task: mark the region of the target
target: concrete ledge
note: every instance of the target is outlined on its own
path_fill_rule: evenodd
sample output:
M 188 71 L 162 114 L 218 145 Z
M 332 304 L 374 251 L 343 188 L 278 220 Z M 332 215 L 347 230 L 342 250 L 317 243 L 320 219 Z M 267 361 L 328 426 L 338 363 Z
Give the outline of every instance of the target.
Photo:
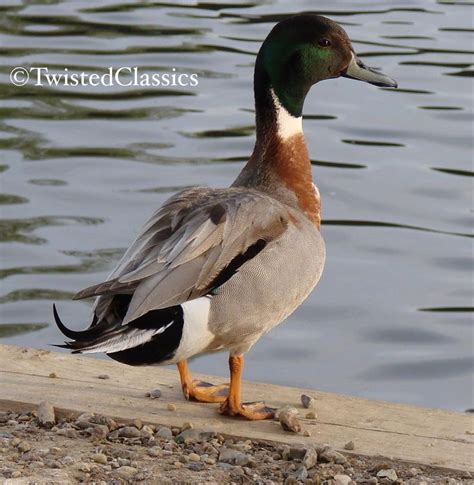
M 303 427 L 311 433 L 310 437 L 283 431 L 277 421 L 249 422 L 220 416 L 217 412 L 217 405 L 186 402 L 182 396 L 177 371 L 156 367 L 129 367 L 115 362 L 21 347 L 0 345 L 0 410 L 32 410 L 43 400 L 48 400 L 63 414 L 90 412 L 103 414 L 125 421 L 140 418 L 143 422 L 171 426 L 180 426 L 186 421 L 192 421 L 197 428 L 202 427 L 229 436 L 281 443 L 326 443 L 336 449 L 342 450 L 345 443 L 352 440 L 356 445 L 353 453 L 369 456 L 382 456 L 392 459 L 464 471 L 474 471 L 474 418 L 466 414 L 364 399 L 310 390 L 247 382 L 244 383 L 244 399 L 249 400 L 264 400 L 271 406 L 278 407 L 289 404 L 301 409 Z M 318 420 L 303 419 L 307 411 L 301 407 L 300 397 L 303 392 L 316 398 L 315 409 Z M 163 394 L 160 399 L 151 400 L 144 395 L 153 388 L 160 388 Z M 222 378 L 196 376 L 215 383 L 223 382 Z M 176 411 L 166 410 L 169 402 L 176 404 Z M 107 374 L 109 379 L 98 379 L 100 374 Z M 55 372 L 56 378 L 48 377 Z

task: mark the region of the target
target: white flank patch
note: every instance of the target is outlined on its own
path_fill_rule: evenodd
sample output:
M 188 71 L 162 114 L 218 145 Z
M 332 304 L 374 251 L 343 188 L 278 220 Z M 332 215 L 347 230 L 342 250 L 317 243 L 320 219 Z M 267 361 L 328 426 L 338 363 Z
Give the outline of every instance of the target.
M 174 323 L 173 321 L 158 329 L 143 330 L 139 329 L 133 329 L 116 336 L 105 342 L 92 347 L 86 350 L 81 351 L 81 353 L 94 353 L 101 352 L 110 353 L 117 352 L 136 347 L 145 343 L 152 339 L 153 336 L 163 333 L 168 327 Z
M 211 299 L 210 297 L 205 296 L 189 301 L 182 304 L 184 321 L 182 337 L 178 348 L 173 358 L 173 362 L 189 358 L 205 350 L 214 339 L 214 335 L 210 332 L 208 324 L 209 318 Z
M 276 110 L 277 115 L 278 135 L 284 140 L 285 140 L 297 134 L 302 133 L 302 117 L 295 117 L 290 114 L 281 104 L 275 92 L 271 89 L 272 96 Z

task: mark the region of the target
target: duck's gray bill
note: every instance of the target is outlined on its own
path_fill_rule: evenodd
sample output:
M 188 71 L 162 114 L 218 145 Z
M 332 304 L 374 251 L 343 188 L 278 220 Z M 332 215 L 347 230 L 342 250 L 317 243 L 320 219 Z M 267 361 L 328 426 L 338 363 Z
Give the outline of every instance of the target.
M 353 53 L 352 59 L 347 68 L 341 75 L 345 77 L 366 82 L 381 87 L 390 87 L 395 88 L 399 85 L 396 81 L 373 69 L 368 67 L 359 59 Z

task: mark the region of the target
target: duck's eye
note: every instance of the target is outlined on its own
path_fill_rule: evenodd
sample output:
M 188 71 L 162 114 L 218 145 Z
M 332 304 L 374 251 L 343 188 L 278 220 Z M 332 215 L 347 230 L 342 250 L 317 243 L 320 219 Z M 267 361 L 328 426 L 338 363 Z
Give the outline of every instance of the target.
M 319 46 L 323 47 L 327 47 L 331 45 L 331 41 L 330 40 L 326 38 L 321 38 L 323 39 L 319 39 L 318 42 Z

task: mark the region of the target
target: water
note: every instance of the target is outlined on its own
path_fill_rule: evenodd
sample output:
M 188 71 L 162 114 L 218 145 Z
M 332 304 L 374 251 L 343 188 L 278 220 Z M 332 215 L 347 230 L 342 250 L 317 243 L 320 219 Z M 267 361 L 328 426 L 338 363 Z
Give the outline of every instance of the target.
M 196 184 L 223 186 L 230 184 L 253 147 L 252 68 L 259 45 L 275 22 L 294 12 L 314 11 L 314 1 L 183 3 L 86 1 L 5 2 L 1 6 L 0 100 L 1 226 L 1 302 L 0 342 L 46 348 L 63 340 L 51 321 L 51 302 L 58 301 L 62 316 L 75 328 L 84 328 L 90 304 L 68 301 L 73 292 L 103 279 L 151 212 L 176 190 Z M 472 407 L 473 334 L 472 329 L 472 252 L 471 227 L 473 26 L 472 7 L 461 1 L 362 1 L 346 2 L 322 0 L 317 11 L 343 24 L 363 60 L 399 80 L 400 90 L 386 90 L 344 79 L 321 83 L 313 89 L 306 103 L 305 133 L 314 163 L 314 176 L 323 198 L 323 231 L 328 251 L 327 267 L 320 284 L 303 306 L 284 324 L 262 339 L 248 356 L 245 378 L 416 404 L 461 410 Z M 105 67 L 136 66 L 148 72 L 197 72 L 200 82 L 197 88 L 49 88 L 12 86 L 8 78 L 11 68 L 27 65 L 101 73 Z M 197 359 L 192 366 L 195 370 L 226 375 L 226 358 L 223 354 Z

